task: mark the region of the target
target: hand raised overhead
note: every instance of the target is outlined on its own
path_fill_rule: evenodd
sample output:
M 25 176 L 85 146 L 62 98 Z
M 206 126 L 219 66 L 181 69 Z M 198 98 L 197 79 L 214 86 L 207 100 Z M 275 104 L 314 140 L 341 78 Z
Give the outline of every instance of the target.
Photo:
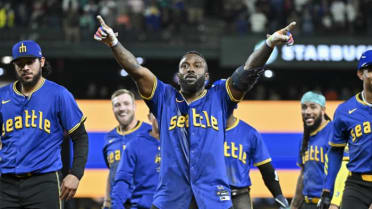
M 283 44 L 293 45 L 294 42 L 292 34 L 289 32 L 291 31 L 295 28 L 296 24 L 296 22 L 292 22 L 284 28 L 281 29 L 275 32 L 274 34 L 270 35 L 268 33 L 266 42 L 268 46 L 272 48 L 278 45 Z
M 94 38 L 95 40 L 103 42 L 105 44 L 110 47 L 114 47 L 118 42 L 117 35 L 118 37 L 118 33 L 114 33 L 114 32 L 111 27 L 107 26 L 103 19 L 99 14 L 97 17 L 97 19 L 101 26 L 99 27 L 94 35 Z

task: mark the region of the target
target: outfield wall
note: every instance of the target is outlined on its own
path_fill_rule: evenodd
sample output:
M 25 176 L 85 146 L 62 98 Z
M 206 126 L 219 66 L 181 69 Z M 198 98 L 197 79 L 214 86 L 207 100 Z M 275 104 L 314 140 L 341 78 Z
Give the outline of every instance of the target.
M 301 109 L 299 101 L 243 101 L 239 105 L 235 115 L 241 119 L 247 122 L 254 127 L 261 133 L 273 160 L 273 165 L 277 170 L 284 195 L 288 197 L 293 196 L 299 171 L 296 165 L 296 158 L 300 141 L 302 136 L 303 127 L 301 119 Z M 89 154 L 85 174 L 80 184 L 77 194 L 78 197 L 103 197 L 108 171 L 104 162 L 102 151 L 103 141 L 103 137 L 105 133 L 115 127 L 117 123 L 112 112 L 111 102 L 108 100 L 79 100 L 78 103 L 87 118 L 85 125 L 89 135 Z M 252 183 L 251 194 L 254 197 L 271 197 L 270 192 L 266 189 L 258 169 L 252 169 L 251 174 Z M 148 108 L 143 101 L 137 101 L 136 115 L 139 120 L 147 121 Z M 332 118 L 335 110 L 340 101 L 327 102 L 327 114 Z

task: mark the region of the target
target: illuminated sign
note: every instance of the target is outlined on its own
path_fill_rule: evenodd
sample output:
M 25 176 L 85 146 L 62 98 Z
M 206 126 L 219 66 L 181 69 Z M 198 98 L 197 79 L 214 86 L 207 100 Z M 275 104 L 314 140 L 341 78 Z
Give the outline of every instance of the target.
M 318 61 L 323 62 L 321 61 L 328 62 L 351 62 L 359 60 L 360 57 L 363 52 L 368 49 L 372 49 L 372 45 L 343 45 L 331 44 L 333 45 L 320 44 L 316 45 L 312 44 L 296 44 L 292 46 L 283 46 L 281 49 L 281 57 L 283 61 Z

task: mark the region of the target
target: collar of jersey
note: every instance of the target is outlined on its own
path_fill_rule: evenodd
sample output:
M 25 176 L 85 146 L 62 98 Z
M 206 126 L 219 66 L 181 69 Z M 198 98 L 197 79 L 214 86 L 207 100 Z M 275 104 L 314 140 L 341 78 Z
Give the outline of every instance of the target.
M 310 133 L 310 136 L 314 136 L 315 135 L 325 127 L 330 121 L 328 119 L 324 124 L 320 125 L 316 130 Z
M 32 94 L 41 88 L 45 82 L 45 79 L 43 78 L 41 78 L 42 80 L 41 84 L 34 89 L 30 94 L 29 98 L 31 98 Z M 13 89 L 15 93 L 21 96 L 26 96 L 24 95 L 20 92 L 17 90 L 16 85 L 18 82 L 18 80 L 14 82 L 13 85 Z
M 187 102 L 187 101 L 181 92 L 180 90 L 179 92 L 180 94 L 186 103 L 189 105 L 194 102 L 200 99 L 206 95 L 207 91 L 205 88 L 204 91 L 196 98 L 190 102 Z
M 139 121 L 135 127 L 127 131 L 123 132 L 120 131 L 119 126 L 117 126 L 116 130 L 119 135 L 126 135 L 131 133 L 135 131 L 142 125 L 142 121 Z
M 369 106 L 371 106 L 369 104 L 363 101 L 360 97 L 362 96 L 360 91 L 359 93 L 355 95 L 356 101 L 362 104 L 362 105 Z
M 236 127 L 239 123 L 240 119 L 236 117 L 236 121 L 234 121 L 233 125 L 230 127 L 225 129 L 227 130 L 224 131 L 228 131 Z

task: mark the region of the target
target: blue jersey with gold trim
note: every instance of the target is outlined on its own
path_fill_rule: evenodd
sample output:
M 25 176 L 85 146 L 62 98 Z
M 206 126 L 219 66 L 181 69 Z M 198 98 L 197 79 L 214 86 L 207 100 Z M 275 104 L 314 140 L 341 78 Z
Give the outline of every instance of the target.
M 142 133 L 136 140 L 132 140 L 128 143 L 118 167 L 112 194 L 113 209 L 124 209 L 123 205 L 130 197 L 131 209 L 142 208 L 151 208 L 154 194 L 159 181 L 160 161 L 161 161 L 160 154 L 160 141 L 152 136 L 148 133 Z M 129 188 L 134 188 L 133 191 Z
M 160 209 L 171 208 L 187 208 L 191 201 L 193 194 L 199 209 L 213 208 L 216 209 L 226 209 L 232 206 L 228 179 L 226 173 L 226 167 L 224 157 L 224 143 L 226 123 L 228 116 L 232 113 L 237 101 L 232 96 L 226 81 L 221 82 L 208 90 L 204 91 L 199 98 L 188 104 L 180 93 L 173 87 L 158 80 L 155 80 L 154 88 L 150 98 L 143 97 L 152 112 L 158 120 L 161 142 L 161 152 L 162 160 L 160 174 L 160 181 L 155 195 L 153 204 Z
M 349 151 L 349 162 L 347 165 L 348 170 L 357 173 L 372 173 L 372 136 L 371 132 L 372 114 L 372 108 L 361 99 L 361 95 L 360 93 L 346 101 L 338 106 L 335 113 L 334 120 L 334 124 L 335 134 L 330 143 L 331 146 L 337 146 L 344 147 L 348 143 Z
M 329 148 L 328 142 L 332 138 L 333 134 L 333 126 L 331 121 L 327 121 L 327 123 L 322 125 L 315 131 L 310 134 L 310 136 L 307 149 L 302 157 L 299 152 L 298 159 L 298 164 L 303 167 L 303 188 L 302 192 L 304 196 L 313 197 L 320 197 L 322 192 L 322 186 L 326 175 L 324 172 L 324 166 L 326 162 L 327 158 L 326 154 Z M 302 146 L 300 142 L 300 150 Z
M 45 173 L 55 171 L 62 168 L 61 155 L 61 145 L 65 131 L 69 134 L 76 130 L 85 119 L 82 113 L 72 95 L 67 89 L 51 81 L 42 78 L 42 84 L 34 90 L 30 96 L 26 97 L 19 92 L 16 88 L 17 81 L 0 89 L 0 98 L 2 103 L 1 112 L 3 116 L 2 131 L 2 140 L 3 146 L 1 151 L 2 155 L 2 159 L 0 162 L 0 167 L 2 167 L 2 173 L 13 173 L 17 174 L 30 172 Z
M 115 179 L 115 175 L 119 162 L 121 159 L 122 153 L 125 148 L 127 143 L 133 139 L 136 139 L 142 133 L 148 133 L 151 129 L 151 125 L 145 122 L 139 121 L 137 125 L 132 129 L 125 132 L 120 132 L 118 128 L 115 128 L 109 132 L 105 135 L 104 140 L 103 153 L 106 164 L 110 171 L 109 174 L 110 188 L 112 188 Z
M 230 185 L 237 187 L 246 187 L 251 186 L 251 181 L 249 176 L 249 172 L 252 165 L 257 166 L 262 165 L 271 161 L 270 156 L 262 138 L 261 134 L 259 134 L 257 130 L 245 122 L 237 119 L 234 125 L 226 130 L 226 140 L 224 146 L 224 154 L 227 166 L 227 172 L 229 179 Z

